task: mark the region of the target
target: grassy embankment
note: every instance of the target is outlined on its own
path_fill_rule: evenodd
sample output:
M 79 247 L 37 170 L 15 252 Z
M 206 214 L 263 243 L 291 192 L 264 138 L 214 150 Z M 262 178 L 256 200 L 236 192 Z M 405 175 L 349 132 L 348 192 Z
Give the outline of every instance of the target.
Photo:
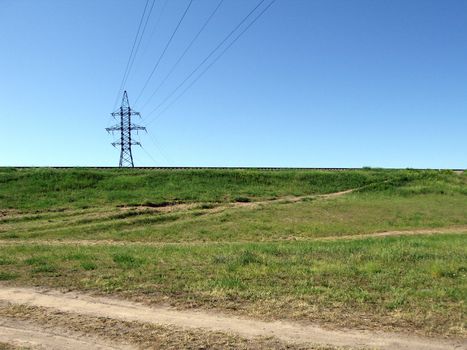
M 0 239 L 102 239 L 171 242 L 204 241 L 245 241 L 274 240 L 355 234 L 397 229 L 432 228 L 466 224 L 465 209 L 466 177 L 448 173 L 408 171 L 368 170 L 340 172 L 293 171 L 182 171 L 54 170 L 4 170 L 0 175 L 0 210 L 4 209 L 5 215 L 0 222 Z M 355 193 L 327 201 L 313 196 L 357 188 L 361 189 Z M 289 200 L 263 202 L 285 196 L 310 196 L 294 204 Z M 256 201 L 264 201 L 255 206 L 232 205 Z M 177 203 L 193 203 L 189 205 L 170 205 Z
M 289 318 L 315 321 L 332 325 L 386 328 L 450 335 L 465 335 L 465 320 L 467 235 L 463 234 L 432 236 L 376 238 L 347 241 L 312 241 L 317 237 L 366 233 L 397 229 L 435 228 L 442 232 L 445 227 L 467 227 L 467 176 L 447 172 L 367 170 L 337 173 L 297 171 L 162 171 L 28 170 L 16 171 L 7 169 L 0 171 L 0 198 L 4 216 L 0 221 L 0 239 L 16 242 L 0 249 L 0 278 L 8 283 L 72 288 L 122 294 L 155 302 L 165 301 L 181 306 L 195 306 L 219 309 L 266 318 Z M 302 201 L 265 202 L 255 206 L 232 206 L 231 202 L 260 201 L 287 196 L 307 196 L 340 191 L 360 187 L 355 193 L 333 198 L 310 197 Z M 69 240 L 89 239 L 134 240 L 142 244 L 127 246 L 111 246 L 104 241 L 96 246 L 61 245 L 51 246 L 40 240 Z M 168 211 L 163 206 L 173 202 L 197 204 Z M 143 242 L 158 242 L 161 246 L 147 245 Z M 183 242 L 198 242 L 189 246 Z

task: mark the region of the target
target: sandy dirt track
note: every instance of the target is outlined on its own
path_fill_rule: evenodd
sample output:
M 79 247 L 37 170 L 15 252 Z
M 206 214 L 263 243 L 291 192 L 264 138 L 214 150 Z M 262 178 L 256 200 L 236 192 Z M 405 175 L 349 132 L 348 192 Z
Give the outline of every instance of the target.
M 44 329 L 37 325 L 32 325 L 25 322 L 0 319 L 0 342 L 8 343 L 15 346 L 29 348 L 27 349 L 68 350 L 93 349 L 98 350 L 110 350 L 121 349 L 130 350 L 135 348 L 130 346 L 119 344 L 110 344 L 94 337 L 80 335 L 60 330 L 52 331 Z
M 28 288 L 2 287 L 0 289 L 0 300 L 15 304 L 19 304 L 49 308 L 63 312 L 74 313 L 96 317 L 104 317 L 127 321 L 134 321 L 157 324 L 170 325 L 186 329 L 201 329 L 209 331 L 217 331 L 236 334 L 245 338 L 266 337 L 274 337 L 283 341 L 292 343 L 317 344 L 335 346 L 348 346 L 357 348 L 434 350 L 466 348 L 467 342 L 415 337 L 397 334 L 350 330 L 328 330 L 312 325 L 278 321 L 268 322 L 230 316 L 216 313 L 197 311 L 181 311 L 166 307 L 149 307 L 145 305 L 111 298 L 95 297 L 78 293 L 63 293 L 51 290 L 41 290 Z M 0 342 L 8 342 L 12 335 L 30 331 L 20 328 L 16 329 L 10 325 L 0 328 Z M 66 336 L 56 335 L 58 340 Z M 8 333 L 2 330 L 9 329 Z M 84 340 L 74 339 L 78 342 Z
M 142 241 L 108 240 L 89 240 L 85 239 L 81 240 L 61 239 L 39 240 L 41 239 L 15 240 L 0 240 L 0 245 L 23 245 L 27 244 L 44 245 L 76 245 L 85 246 L 104 245 L 125 246 L 136 245 L 153 246 L 157 247 L 171 245 L 189 246 L 219 244 L 242 244 L 250 242 L 248 241 L 218 241 L 208 242 L 204 241 L 180 242 L 164 242 Z M 467 233 L 467 226 L 459 226 L 457 227 L 449 227 L 409 230 L 387 231 L 377 232 L 364 234 L 329 236 L 311 238 L 303 237 L 294 237 L 293 240 L 302 241 L 326 241 L 349 240 L 355 240 L 369 238 L 407 236 L 424 235 L 463 234 Z M 264 240 L 255 243 L 277 242 L 281 240 Z M 282 241 L 287 241 L 292 240 L 288 238 Z

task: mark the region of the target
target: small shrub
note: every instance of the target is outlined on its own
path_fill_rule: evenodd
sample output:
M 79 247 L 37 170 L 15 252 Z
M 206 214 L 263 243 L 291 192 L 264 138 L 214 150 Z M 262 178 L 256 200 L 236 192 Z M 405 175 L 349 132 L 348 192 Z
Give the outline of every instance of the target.
M 226 290 L 244 290 L 246 287 L 242 280 L 240 278 L 236 277 L 225 277 L 216 281 L 216 284 L 218 288 Z
M 43 265 L 39 265 L 33 269 L 33 272 L 36 273 L 50 273 L 55 272 L 57 271 L 56 267 L 50 264 L 41 264 Z
M 64 258 L 64 259 L 69 260 L 82 260 L 87 258 L 87 255 L 83 253 L 77 252 L 79 253 L 75 253 L 67 254 Z
M 142 206 L 154 208 L 166 207 L 176 205 L 177 203 L 165 201 L 160 202 L 156 203 L 148 201 L 147 201 L 143 203 Z
M 394 310 L 398 309 L 402 307 L 407 303 L 406 298 L 404 295 L 400 295 L 396 294 L 393 298 L 392 300 L 387 303 L 386 304 L 386 308 L 391 311 Z
M 91 262 L 82 262 L 81 265 L 82 268 L 87 271 L 95 270 L 97 268 L 96 264 L 95 264 Z
M 46 264 L 46 260 L 42 257 L 33 257 L 26 259 L 24 262 L 28 265 L 42 265 Z
M 3 257 L 0 257 L 0 265 L 8 265 L 13 264 L 13 260 Z
M 211 203 L 203 203 L 200 205 L 200 209 L 210 209 L 215 208 L 215 205 Z
M 246 265 L 256 263 L 261 263 L 261 260 L 259 256 L 255 253 L 248 250 L 246 250 L 242 252 L 238 259 L 239 263 L 242 265 Z
M 0 281 L 4 281 L 16 279 L 18 276 L 18 275 L 14 273 L 4 272 L 0 272 Z
M 113 261 L 119 265 L 119 266 L 129 268 L 139 267 L 141 264 L 141 260 L 136 258 L 133 256 L 129 254 L 121 253 L 123 254 L 115 254 L 113 257 Z
M 251 202 L 251 199 L 247 197 L 239 196 L 238 196 L 234 199 L 236 202 L 245 203 Z
M 7 233 L 3 235 L 2 235 L 4 239 L 15 239 L 19 238 L 19 235 L 18 235 L 14 233 Z
M 224 255 L 216 255 L 215 257 L 214 255 L 213 262 L 215 264 L 224 264 L 228 261 L 228 257 Z

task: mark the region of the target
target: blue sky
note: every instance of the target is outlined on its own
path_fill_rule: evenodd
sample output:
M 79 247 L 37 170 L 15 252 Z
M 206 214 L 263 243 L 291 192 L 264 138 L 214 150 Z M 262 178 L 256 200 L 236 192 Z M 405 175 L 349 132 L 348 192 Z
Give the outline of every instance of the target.
M 140 135 L 145 150 L 134 148 L 135 165 L 190 166 L 404 167 L 467 168 L 467 0 L 279 0 L 230 49 L 211 69 L 162 115 L 149 114 L 256 4 L 257 0 L 225 0 L 213 19 L 177 69 L 150 102 L 145 103 L 219 0 L 195 0 L 148 87 L 134 108 L 143 114 L 139 124 L 148 125 L 148 135 Z M 1 165 L 118 166 L 119 150 L 111 147 L 112 137 L 106 134 L 105 127 L 114 123 L 110 116 L 146 0 L 0 0 L 0 78 Z M 134 102 L 189 0 L 169 0 L 163 13 L 163 0 L 157 0 L 127 85 L 130 101 Z

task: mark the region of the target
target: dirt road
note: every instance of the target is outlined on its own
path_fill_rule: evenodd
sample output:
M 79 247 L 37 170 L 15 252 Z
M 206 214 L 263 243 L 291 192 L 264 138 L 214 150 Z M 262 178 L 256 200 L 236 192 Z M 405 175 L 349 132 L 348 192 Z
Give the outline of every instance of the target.
M 0 319 L 0 342 L 7 343 L 19 347 L 36 349 L 59 350 L 73 350 L 88 349 L 105 350 L 126 349 L 130 350 L 136 348 L 129 345 L 117 344 L 113 344 L 94 337 L 75 334 L 59 329 L 52 331 L 43 328 L 38 325 L 32 325 L 26 322 L 8 320 Z
M 102 240 L 96 240 L 50 239 L 44 240 L 40 239 L 14 240 L 0 240 L 0 245 L 22 245 L 26 244 L 43 245 L 74 245 L 87 246 L 102 245 L 125 246 L 136 245 L 153 246 L 158 247 L 171 245 L 184 246 L 191 246 L 211 244 L 243 244 L 249 241 L 215 241 L 211 242 L 201 241 L 179 242 L 165 242 L 143 241 L 110 240 L 106 239 Z M 295 237 L 294 240 L 307 241 L 318 241 L 355 240 L 369 238 L 388 237 L 426 235 L 461 234 L 467 233 L 467 226 L 459 226 L 457 227 L 427 228 L 419 229 L 391 231 L 386 231 L 362 234 L 316 237 Z M 261 241 L 257 243 L 277 242 L 279 240 L 275 239 L 270 241 L 266 240 Z M 290 241 L 290 238 L 285 239 Z
M 141 304 L 110 298 L 97 297 L 76 293 L 62 293 L 58 291 L 0 286 L 0 300 L 8 303 L 43 307 L 70 313 L 128 321 L 136 321 L 145 323 L 170 325 L 186 329 L 199 329 L 224 332 L 238 335 L 245 338 L 266 337 L 274 337 L 287 343 L 316 344 L 335 346 L 347 346 L 357 348 L 432 350 L 455 349 L 466 348 L 467 342 L 423 338 L 398 334 L 351 330 L 327 330 L 314 325 L 308 325 L 281 321 L 267 322 L 250 319 L 234 317 L 218 313 L 211 313 L 199 311 L 181 311 L 166 307 L 151 307 Z M 58 346 L 48 348 L 58 348 L 61 343 L 69 340 L 70 345 L 61 349 L 70 349 L 83 348 L 84 340 L 71 338 L 64 334 L 43 335 L 46 339 L 38 337 L 36 332 L 9 324 L 4 325 L 0 324 L 0 342 L 9 342 L 12 338 L 25 337 L 37 342 L 45 340 Z M 95 346 L 87 348 L 105 349 L 113 347 L 95 341 Z

